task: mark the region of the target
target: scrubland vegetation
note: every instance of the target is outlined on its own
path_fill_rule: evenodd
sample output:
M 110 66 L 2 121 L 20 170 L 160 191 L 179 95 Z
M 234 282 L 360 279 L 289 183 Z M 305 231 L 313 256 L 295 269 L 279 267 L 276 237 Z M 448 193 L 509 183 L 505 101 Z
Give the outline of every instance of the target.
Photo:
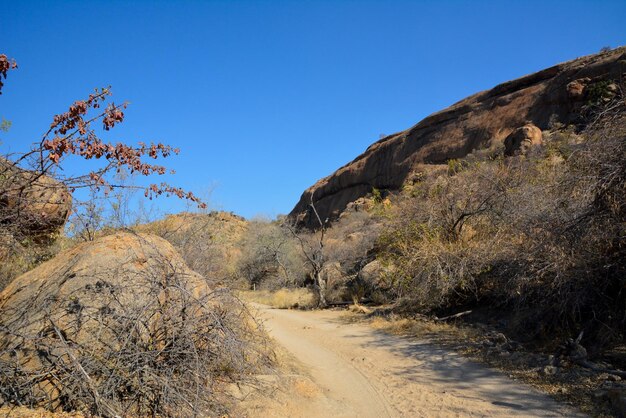
M 184 225 L 176 218 L 140 227 L 140 219 L 132 220 L 123 211 L 128 205 L 126 192 L 140 191 L 148 199 L 164 194 L 187 200 L 202 210 L 207 206 L 192 193 L 162 182 L 144 186 L 119 181 L 126 176 L 159 176 L 169 171 L 163 166 L 146 161 L 177 155 L 178 150 L 162 143 L 107 143 L 99 137 L 98 123 L 105 132 L 123 121 L 126 105 L 109 102 L 110 88 L 102 88 L 71 105 L 67 112 L 56 115 L 40 141 L 20 154 L 0 155 L 0 409 L 13 414 L 13 407 L 44 408 L 54 412 L 77 411 L 88 416 L 215 416 L 227 414 L 234 404 L 229 385 L 256 384 L 255 374 L 269 372 L 274 357 L 262 328 L 244 304 L 214 278 L 221 276 L 217 245 L 211 222 L 179 232 Z M 68 176 L 64 168 L 68 159 L 88 160 L 91 171 Z M 18 66 L 4 55 L 0 55 L 0 80 Z M 185 254 L 194 272 L 169 243 L 153 234 L 165 236 Z M 87 200 L 77 199 L 79 189 L 89 191 Z M 143 229 L 154 235 L 137 233 Z M 101 202 L 111 210 L 103 211 Z
M 447 173 L 428 175 L 408 188 L 409 197 L 401 198 L 393 211 L 392 220 L 380 238 L 378 256 L 387 269 L 394 298 L 409 299 L 417 311 L 428 313 L 446 313 L 470 307 L 492 308 L 507 322 L 510 330 L 531 339 L 543 339 L 560 334 L 584 332 L 586 344 L 597 347 L 622 341 L 624 329 L 625 226 L 626 124 L 623 113 L 617 112 L 605 115 L 579 133 L 572 127 L 558 127 L 544 134 L 544 146 L 533 149 L 528 155 L 504 159 L 494 150 L 476 153 L 461 161 L 450 162 Z
M 231 405 L 226 384 L 248 381 L 272 367 L 272 354 L 261 326 L 237 297 L 280 308 L 313 308 L 346 303 L 382 305 L 401 315 L 445 316 L 472 309 L 477 318 L 497 318 L 499 328 L 521 342 L 550 348 L 579 334 L 583 345 L 594 353 L 623 343 L 626 321 L 626 111 L 622 82 L 592 85 L 578 125 L 563 126 L 556 121 L 543 133 L 543 143 L 509 157 L 499 142 L 443 165 L 422 165 L 409 175 L 402 190 L 378 190 L 349 204 L 339 218 L 307 231 L 288 218 L 246 220 L 233 214 L 206 211 L 196 196 L 165 184 L 148 186 L 146 196 L 172 194 L 200 205 L 200 212 L 172 215 L 151 223 L 141 215 L 130 221 L 124 210 L 128 196 L 114 191 L 110 175 L 125 176 L 123 168 L 142 174 L 162 174 L 166 168 L 141 162 L 141 156 L 166 157 L 176 150 L 163 144 L 109 145 L 98 139 L 90 123 L 100 119 L 106 131 L 123 120 L 122 106 L 103 104 L 111 92 L 104 88 L 57 116 L 41 144 L 19 156 L 0 156 L 0 291 L 0 392 L 0 405 L 20 405 L 108 416 L 118 415 L 185 416 L 227 413 Z M 38 281 L 33 272 L 64 284 L 69 278 L 42 263 L 65 251 L 118 233 L 123 230 L 135 237 L 147 233 L 166 239 L 180 253 L 185 269 L 157 251 L 152 268 L 132 275 L 132 282 L 111 287 L 110 295 L 90 299 L 57 292 L 36 306 L 37 297 L 15 304 L 20 290 Z M 60 174 L 63 161 L 70 155 L 88 160 L 106 159 L 106 165 L 82 176 L 66 178 Z M 78 188 L 89 189 L 100 197 L 73 203 L 74 212 L 62 233 L 72 202 L 65 194 Z M 48 214 L 44 223 L 30 217 L 45 196 Z M 75 340 L 67 336 L 88 323 L 91 337 Z M 106 218 L 96 204 L 97 199 L 107 199 L 113 209 Z M 187 289 L 191 277 L 205 289 L 197 295 Z M 117 279 L 113 270 L 99 280 L 101 287 Z M 57 324 L 64 317 L 73 318 L 65 330 Z M 52 184 L 55 192 L 48 196 L 38 192 Z M 34 177 L 17 168 L 19 163 L 30 169 Z M 4 74 L 13 67 L 4 57 Z M 131 182 L 120 189 L 138 190 Z M 87 119 L 87 113 L 96 111 L 95 119 Z M 39 184 L 41 178 L 50 178 L 51 183 Z
M 325 298 L 330 302 L 358 300 L 394 303 L 398 312 L 446 315 L 470 309 L 498 318 L 508 332 L 521 340 L 557 344 L 564 338 L 583 332 L 583 343 L 593 351 L 623 341 L 625 307 L 624 282 L 625 273 L 626 121 L 622 96 L 599 86 L 599 93 L 591 97 L 578 126 L 565 126 L 555 123 L 543 133 L 543 145 L 531 147 L 525 155 L 505 157 L 499 145 L 477 151 L 460 160 L 450 160 L 447 165 L 425 165 L 411 175 L 402 192 L 390 193 L 374 190 L 371 196 L 351 205 L 340 218 L 324 231 L 323 246 L 318 245 L 322 231 L 301 231 L 290 237 L 288 225 L 281 228 L 280 222 L 263 225 L 263 230 L 251 225 L 254 238 L 244 242 L 240 271 L 252 288 L 272 289 L 310 285 L 315 289 L 315 268 L 324 284 Z
M 277 290 L 245 290 L 240 292 L 241 297 L 245 300 L 281 309 L 298 308 L 302 308 L 306 309 L 315 307 L 315 296 L 313 292 L 305 288 L 282 288 Z

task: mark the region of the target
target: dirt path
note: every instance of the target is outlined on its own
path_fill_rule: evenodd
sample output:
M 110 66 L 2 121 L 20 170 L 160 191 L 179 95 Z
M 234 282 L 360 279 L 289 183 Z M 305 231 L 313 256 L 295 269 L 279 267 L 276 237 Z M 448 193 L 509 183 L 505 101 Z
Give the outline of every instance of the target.
M 260 313 L 272 337 L 294 357 L 302 375 L 287 375 L 288 383 L 270 397 L 268 404 L 256 407 L 255 412 L 264 416 L 337 417 L 407 417 L 530 416 L 534 417 L 581 416 L 570 409 L 558 404 L 550 398 L 497 372 L 471 362 L 458 355 L 425 343 L 388 335 L 361 324 L 350 324 L 342 319 L 342 311 L 314 311 L 310 312 L 261 308 Z

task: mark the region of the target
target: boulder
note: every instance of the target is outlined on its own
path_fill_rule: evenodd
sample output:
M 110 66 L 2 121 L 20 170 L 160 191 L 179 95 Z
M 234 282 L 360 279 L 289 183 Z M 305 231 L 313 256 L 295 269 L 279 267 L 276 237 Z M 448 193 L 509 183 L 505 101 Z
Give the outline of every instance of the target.
M 617 48 L 608 52 L 578 58 L 499 85 L 490 90 L 478 93 L 429 116 L 411 128 L 385 137 L 372 144 L 361 155 L 305 190 L 289 217 L 300 225 L 312 229 L 319 228 L 319 224 L 310 208 L 312 197 L 319 216 L 323 219 L 336 220 L 350 203 L 371 193 L 374 188 L 391 191 L 401 189 L 412 174 L 427 166 L 439 166 L 451 159 L 463 158 L 475 150 L 500 145 L 509 134 L 528 122 L 543 130 L 547 129 L 555 122 L 565 125 L 581 123 L 581 106 L 587 94 L 587 88 L 595 83 L 622 79 L 623 65 L 619 62 L 626 58 L 626 48 Z
M 364 266 L 359 272 L 355 286 L 355 292 L 377 304 L 389 303 L 394 298 L 391 285 L 390 278 L 392 270 L 388 267 L 384 266 L 379 260 L 374 260 Z
M 378 260 L 374 260 L 363 267 L 359 274 L 360 278 L 368 284 L 372 284 L 376 287 L 378 287 L 383 270 L 382 264 Z
M 58 232 L 65 224 L 72 208 L 72 198 L 68 189 L 61 183 L 47 176 L 19 168 L 6 159 L 0 158 L 0 224 L 8 228 L 10 232 L 15 233 L 20 236 L 39 238 Z
M 126 373 L 137 373 L 135 379 L 138 385 L 158 384 L 160 377 L 141 354 L 149 355 L 161 350 L 165 353 L 172 344 L 191 338 L 207 343 L 198 329 L 212 330 L 208 327 L 185 330 L 212 304 L 207 300 L 210 290 L 202 277 L 188 268 L 170 243 L 161 238 L 144 234 L 116 233 L 65 251 L 11 282 L 0 294 L 0 387 L 13 386 L 15 399 L 2 399 L 8 392 L 0 392 L 0 401 L 38 405 L 53 409 L 79 407 L 85 396 L 91 399 L 107 414 L 112 414 L 97 400 L 98 396 L 111 398 L 129 396 L 133 389 L 132 379 L 125 381 Z M 110 394 L 110 387 L 102 383 L 105 377 L 116 385 L 127 385 L 128 394 Z M 146 367 L 146 381 L 141 381 L 141 367 Z M 162 361 L 176 361 L 164 356 Z M 138 364 L 127 363 L 134 358 Z M 93 393 L 85 395 L 81 390 Z
M 517 154 L 524 155 L 532 146 L 542 144 L 542 132 L 539 128 L 532 124 L 527 124 L 515 130 L 505 138 L 504 142 L 505 150 L 504 152 L 506 156 L 512 156 Z
M 580 100 L 584 98 L 584 95 L 587 84 L 591 81 L 588 77 L 583 79 L 578 79 L 571 82 L 567 84 L 567 92 L 570 99 L 575 100 Z

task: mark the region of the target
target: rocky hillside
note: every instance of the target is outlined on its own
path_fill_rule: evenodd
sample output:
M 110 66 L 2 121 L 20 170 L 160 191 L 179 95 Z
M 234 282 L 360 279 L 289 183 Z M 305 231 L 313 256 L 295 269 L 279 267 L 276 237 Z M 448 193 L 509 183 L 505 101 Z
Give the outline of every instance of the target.
M 320 180 L 305 191 L 289 216 L 301 225 L 316 228 L 318 222 L 309 209 L 312 199 L 321 218 L 336 219 L 349 203 L 371 192 L 373 188 L 391 190 L 399 189 L 412 174 L 429 166 L 445 163 L 451 159 L 461 158 L 478 149 L 505 146 L 507 154 L 524 148 L 525 144 L 540 142 L 542 138 L 536 133 L 554 123 L 571 124 L 581 124 L 580 116 L 586 104 L 598 94 L 598 89 L 617 88 L 610 81 L 621 79 L 626 71 L 626 48 L 622 47 L 611 51 L 579 58 L 497 86 L 490 90 L 478 93 L 426 118 L 407 130 L 385 137 L 373 144 L 361 155 L 329 176 Z

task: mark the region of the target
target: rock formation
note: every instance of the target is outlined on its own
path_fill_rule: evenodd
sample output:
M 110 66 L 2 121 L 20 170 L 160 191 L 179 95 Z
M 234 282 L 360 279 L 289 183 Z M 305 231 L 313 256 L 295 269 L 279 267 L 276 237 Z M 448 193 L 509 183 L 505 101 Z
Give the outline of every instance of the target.
M 117 233 L 75 247 L 15 279 L 0 294 L 0 380 L 7 377 L 14 387 L 16 399 L 33 403 L 38 399 L 49 408 L 56 409 L 65 404 L 72 391 L 77 391 L 82 374 L 86 372 L 91 377 L 83 377 L 86 385 L 97 386 L 98 373 L 119 373 L 123 362 L 119 356 L 130 349 L 130 342 L 146 349 L 167 343 L 168 333 L 175 332 L 182 338 L 180 328 L 174 327 L 174 323 L 183 317 L 192 318 L 203 306 L 197 305 L 209 292 L 205 280 L 186 266 L 169 242 L 157 237 L 143 234 Z M 0 392 L 0 401 L 7 394 Z
M 8 228 L 10 232 L 18 235 L 37 238 L 56 233 L 64 226 L 72 207 L 72 200 L 71 195 L 65 186 L 52 178 L 19 168 L 9 161 L 0 157 L 0 224 Z
M 542 143 L 542 130 L 530 123 L 515 130 L 504 139 L 504 154 L 507 156 L 512 156 L 518 154 L 524 155 L 533 145 L 538 145 Z
M 474 150 L 502 144 L 507 137 L 515 131 L 531 124 L 541 130 L 547 129 L 552 121 L 567 124 L 579 124 L 581 110 L 594 90 L 594 86 L 614 80 L 621 80 L 625 71 L 626 48 L 619 48 L 611 51 L 579 58 L 497 86 L 490 90 L 478 93 L 426 118 L 408 130 L 385 137 L 373 144 L 361 155 L 329 176 L 320 180 L 305 191 L 289 216 L 303 226 L 316 229 L 319 223 L 310 209 L 312 199 L 321 218 L 336 219 L 349 203 L 372 192 L 372 188 L 392 190 L 401 188 L 406 179 L 417 171 L 417 167 L 446 163 L 450 159 L 462 158 Z M 535 129 L 531 127 L 533 138 L 537 137 Z

